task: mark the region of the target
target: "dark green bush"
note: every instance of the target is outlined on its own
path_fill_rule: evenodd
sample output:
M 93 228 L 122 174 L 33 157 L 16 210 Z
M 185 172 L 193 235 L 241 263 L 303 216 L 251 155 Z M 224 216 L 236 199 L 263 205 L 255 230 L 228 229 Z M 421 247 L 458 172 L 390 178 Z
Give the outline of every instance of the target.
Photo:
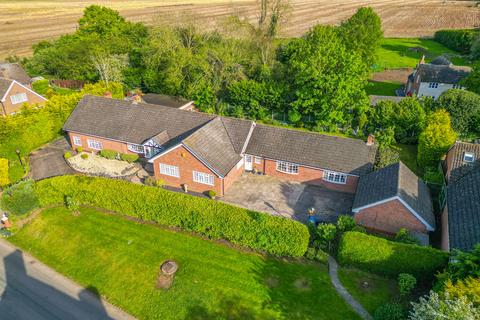
M 342 232 L 351 231 L 356 225 L 355 219 L 352 216 L 348 215 L 340 215 L 337 222 L 337 226 L 338 230 Z
M 410 274 L 406 273 L 400 273 L 398 277 L 398 285 L 401 297 L 402 296 L 406 296 L 410 294 L 411 292 L 415 287 L 417 283 L 417 281 L 415 277 Z
M 150 186 L 155 186 L 156 178 L 152 176 L 149 176 L 145 178 L 144 183 L 145 185 Z
M 401 305 L 397 303 L 386 303 L 377 308 L 377 309 L 374 314 L 374 320 L 401 320 L 405 319 L 405 317 L 403 309 Z
M 211 199 L 215 199 L 216 195 L 216 192 L 214 190 L 210 190 L 208 191 L 208 195 Z
M 412 236 L 408 230 L 404 228 L 401 228 L 397 233 L 395 236 L 394 240 L 397 242 L 399 242 L 409 244 L 420 244 L 418 240 Z
M 442 269 L 446 266 L 448 259 L 448 253 L 433 248 L 394 242 L 374 236 L 352 231 L 344 233 L 340 241 L 338 252 L 338 259 L 341 264 L 354 266 L 368 271 L 396 278 L 401 273 L 410 273 L 418 279 L 427 281 L 433 279 L 436 272 Z
M 117 152 L 113 150 L 104 149 L 99 152 L 100 156 L 101 156 L 107 159 L 112 159 L 110 160 L 116 159 L 118 152 Z
M 197 232 L 213 239 L 225 239 L 233 243 L 279 255 L 301 256 L 305 253 L 309 240 L 309 234 L 305 225 L 292 220 L 248 210 L 223 203 L 173 192 L 158 188 L 134 184 L 125 181 L 81 176 L 61 176 L 40 181 L 35 184 L 34 189 L 41 205 L 63 204 L 66 196 L 72 197 L 81 203 L 100 207 L 144 220 L 157 222 L 162 225 L 179 227 L 185 230 Z
M 469 53 L 474 39 L 479 34 L 479 30 L 469 29 L 458 29 L 456 30 L 440 30 L 435 33 L 434 37 L 435 41 L 439 42 L 448 48 L 465 54 Z
M 44 80 L 38 80 L 32 83 L 32 89 L 39 94 L 45 96 L 47 92 L 50 87 L 49 85 L 49 81 L 46 79 L 42 79 Z
M 33 190 L 34 180 L 24 180 L 4 190 L 0 203 L 1 208 L 5 210 L 14 215 L 22 215 L 30 212 L 35 209 L 39 207 L 38 200 Z
M 122 160 L 128 162 L 128 163 L 132 163 L 138 160 L 139 158 L 139 156 L 135 154 L 120 154 L 121 161 Z

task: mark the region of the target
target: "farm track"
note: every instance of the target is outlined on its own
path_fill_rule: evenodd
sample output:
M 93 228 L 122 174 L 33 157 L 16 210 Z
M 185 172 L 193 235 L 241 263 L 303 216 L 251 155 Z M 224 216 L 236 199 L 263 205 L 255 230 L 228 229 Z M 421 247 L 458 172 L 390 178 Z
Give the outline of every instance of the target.
M 110 0 L 90 1 L 72 0 L 68 2 L 56 0 L 3 0 L 0 4 L 0 35 L 3 40 L 0 49 L 0 58 L 13 54 L 24 56 L 30 54 L 32 45 L 42 40 L 53 39 L 75 30 L 79 18 L 84 7 L 92 3 L 104 5 L 114 8 L 131 21 L 141 21 L 149 25 L 153 25 L 164 19 L 172 20 L 180 20 L 186 16 L 191 16 L 200 27 L 211 30 L 227 16 L 237 14 L 253 20 L 257 17 L 257 3 L 253 1 L 225 0 L 210 1 L 204 0 L 173 0 L 169 1 L 141 0 L 136 1 L 120 0 Z M 291 0 L 291 10 L 282 32 L 282 36 L 299 36 L 316 24 L 337 24 L 351 16 L 359 6 L 372 6 L 382 18 L 385 37 L 431 37 L 436 30 L 444 28 L 465 28 L 480 27 L 480 9 L 472 6 L 471 1 L 420 0 Z

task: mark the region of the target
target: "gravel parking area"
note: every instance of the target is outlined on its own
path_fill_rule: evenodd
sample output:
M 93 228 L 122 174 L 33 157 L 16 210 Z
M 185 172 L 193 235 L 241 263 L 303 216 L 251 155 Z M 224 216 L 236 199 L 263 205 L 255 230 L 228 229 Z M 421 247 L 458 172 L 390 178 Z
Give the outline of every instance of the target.
M 124 177 L 133 175 L 138 172 L 142 168 L 136 164 L 131 164 L 127 162 L 118 160 L 112 160 L 101 157 L 93 154 L 87 153 L 89 157 L 85 159 L 81 158 L 81 154 L 78 154 L 68 159 L 68 162 L 71 167 L 77 171 L 83 173 L 90 175 L 98 176 L 113 177 Z
M 246 173 L 230 187 L 226 194 L 221 200 L 253 210 L 266 212 L 275 215 L 292 218 L 299 221 L 306 222 L 308 218 L 307 210 L 312 207 L 316 209 L 316 216 L 319 221 L 330 222 L 334 222 L 340 214 L 346 214 L 351 212 L 354 196 L 353 194 L 339 192 L 330 190 L 323 187 L 282 180 L 273 177 L 250 174 Z

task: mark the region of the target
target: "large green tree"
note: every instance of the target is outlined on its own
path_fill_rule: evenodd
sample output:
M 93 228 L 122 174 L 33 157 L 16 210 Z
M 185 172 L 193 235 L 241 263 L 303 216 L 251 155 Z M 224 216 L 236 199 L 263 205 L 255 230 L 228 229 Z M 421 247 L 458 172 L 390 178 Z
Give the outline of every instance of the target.
M 313 117 L 321 130 L 335 130 L 352 126 L 353 119 L 366 111 L 369 105 L 367 96 L 364 89 L 367 83 L 367 75 L 361 57 L 358 53 L 348 49 L 335 27 L 317 25 L 303 37 L 293 40 L 279 50 L 278 58 L 283 63 L 284 71 L 284 79 L 289 87 L 291 96 L 290 113 Z
M 473 68 L 472 72 L 462 81 L 462 85 L 466 87 L 467 89 L 468 90 L 478 94 L 480 94 L 480 64 L 476 64 Z
M 451 116 L 452 126 L 456 132 L 465 137 L 471 136 L 475 137 L 480 134 L 480 95 L 465 90 L 453 89 L 445 92 L 440 96 L 436 103 L 438 107 L 447 110 Z

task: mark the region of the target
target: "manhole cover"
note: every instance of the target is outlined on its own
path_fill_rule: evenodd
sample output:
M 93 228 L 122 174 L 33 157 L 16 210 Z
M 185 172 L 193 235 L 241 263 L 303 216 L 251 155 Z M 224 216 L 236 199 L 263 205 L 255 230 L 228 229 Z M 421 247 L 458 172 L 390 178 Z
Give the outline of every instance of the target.
M 171 260 L 166 260 L 161 266 L 161 272 L 167 275 L 171 275 L 175 273 L 178 269 L 178 266 L 176 262 Z

